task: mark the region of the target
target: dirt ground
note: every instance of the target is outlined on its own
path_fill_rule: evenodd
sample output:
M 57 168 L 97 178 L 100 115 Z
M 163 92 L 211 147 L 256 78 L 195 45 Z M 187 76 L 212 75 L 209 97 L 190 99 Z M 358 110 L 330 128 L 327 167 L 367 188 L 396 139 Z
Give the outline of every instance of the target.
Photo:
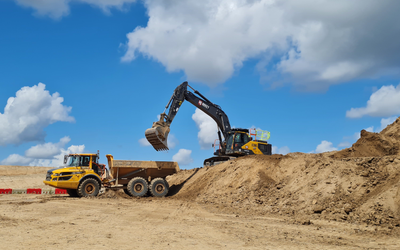
M 138 199 L 127 197 L 122 193 L 95 198 L 72 198 L 62 195 L 56 196 L 34 195 L 4 195 L 0 197 L 0 236 L 2 249 L 138 249 L 293 249 L 398 249 L 400 242 L 398 237 L 389 234 L 387 229 L 364 224 L 339 222 L 315 219 L 308 222 L 299 223 L 284 216 L 279 216 L 226 213 L 217 207 L 188 201 L 184 201 L 170 197 L 159 199 L 147 197 Z
M 8 249 L 48 249 L 52 248 L 67 249 L 134 249 L 138 248 L 177 249 L 400 249 L 400 118 L 380 133 L 361 132 L 361 138 L 351 147 L 341 151 L 317 154 L 291 153 L 287 155 L 257 156 L 244 157 L 215 166 L 181 171 L 167 178 L 170 185 L 169 196 L 164 198 L 132 198 L 119 191 L 108 191 L 95 198 L 72 198 L 66 195 L 0 195 L 0 230 L 1 248 Z M 44 188 L 43 181 L 47 168 L 32 167 L 0 166 L 0 188 Z

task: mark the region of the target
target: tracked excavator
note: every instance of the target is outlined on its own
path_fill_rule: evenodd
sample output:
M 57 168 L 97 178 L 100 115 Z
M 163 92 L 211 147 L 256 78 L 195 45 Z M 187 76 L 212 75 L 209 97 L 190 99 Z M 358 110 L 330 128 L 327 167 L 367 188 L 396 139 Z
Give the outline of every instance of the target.
M 204 166 L 210 166 L 224 162 L 241 156 L 257 154 L 271 155 L 272 147 L 267 141 L 270 134 L 266 131 L 261 131 L 261 136 L 259 135 L 260 140 L 257 140 L 257 135 L 253 138 L 248 129 L 232 128 L 231 127 L 228 117 L 220 106 L 213 103 L 196 90 L 191 87 L 188 82 L 184 82 L 177 87 L 165 108 L 164 112 L 160 114 L 160 120 L 153 123 L 152 127 L 145 131 L 145 135 L 150 144 L 158 151 L 163 150 L 168 150 L 168 146 L 167 141 L 170 130 L 170 126 L 180 107 L 185 100 L 189 102 L 209 116 L 215 121 L 218 126 L 218 130 L 219 148 L 214 153 L 213 157 L 204 160 Z M 189 87 L 194 92 L 189 91 L 188 88 Z M 169 107 L 168 114 L 165 113 Z

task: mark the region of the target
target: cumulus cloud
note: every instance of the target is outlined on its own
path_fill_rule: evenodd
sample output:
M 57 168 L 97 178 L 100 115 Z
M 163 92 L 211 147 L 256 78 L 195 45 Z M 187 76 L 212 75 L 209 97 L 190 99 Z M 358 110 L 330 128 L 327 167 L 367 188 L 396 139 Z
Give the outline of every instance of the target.
M 199 143 L 202 149 L 210 149 L 217 138 L 218 137 L 217 135 L 218 127 L 215 121 L 199 109 L 196 109 L 194 115 L 193 113 L 192 118 L 195 122 L 199 130 L 198 135 L 198 137 Z
M 40 159 L 51 159 L 56 155 L 61 153 L 61 151 L 66 144 L 70 142 L 70 138 L 66 136 L 66 137 L 61 138 L 59 142 L 57 143 L 50 143 L 52 142 L 37 145 L 30 148 L 26 151 L 25 152 L 25 156 L 29 158 Z
M 316 148 L 315 152 L 317 153 L 321 153 L 326 152 L 339 150 L 337 148 L 333 147 L 333 146 L 332 142 L 331 142 L 324 140 L 316 147 Z
M 1 162 L 2 165 L 17 165 L 24 166 L 28 165 L 35 159 L 28 158 L 24 156 L 22 156 L 18 154 L 14 154 L 10 155 L 5 159 L 2 161 Z
M 173 156 L 172 159 L 173 161 L 178 162 L 179 165 L 188 165 L 193 162 L 193 159 L 191 157 L 192 150 L 184 149 L 179 149 L 178 153 Z
M 144 147 L 151 146 L 151 145 L 146 138 L 142 138 L 138 140 L 139 144 Z
M 72 145 L 66 149 L 58 147 L 64 147 L 69 141 L 69 137 L 65 137 L 60 140 L 60 142 L 55 144 L 49 143 L 42 144 L 38 145 L 32 147 L 26 151 L 24 156 L 16 154 L 12 154 L 2 161 L 0 163 L 4 165 L 42 166 L 55 167 L 64 165 L 63 164 L 64 155 L 72 153 L 84 153 L 85 145 Z M 42 151 L 47 149 L 49 149 L 53 152 L 51 154 Z
M 360 118 L 366 115 L 377 117 L 385 117 L 400 114 L 400 84 L 395 87 L 392 85 L 387 86 L 383 86 L 378 90 L 372 94 L 367 102 L 366 107 L 356 108 L 352 108 L 346 112 L 346 117 L 353 118 Z
M 289 153 L 290 153 L 290 148 L 286 146 L 284 146 L 280 148 L 279 148 L 276 146 L 272 146 L 272 154 L 281 154 L 285 155 Z
M 386 127 L 394 122 L 399 117 L 394 116 L 392 117 L 386 118 L 382 118 L 380 124 L 381 124 L 380 128 L 375 132 L 379 132 L 386 128 Z
M 16 96 L 9 98 L 4 109 L 4 114 L 0 113 L 0 145 L 15 144 L 17 145 L 25 142 L 36 141 L 43 141 L 45 137 L 44 127 L 59 121 L 70 122 L 75 122 L 74 117 L 68 116 L 72 108 L 62 105 L 63 99 L 57 92 L 51 95 L 45 88 L 44 83 L 40 83 L 32 87 L 24 87 L 17 91 Z
M 351 142 L 345 141 L 338 144 L 339 149 L 340 148 L 346 148 L 351 146 L 353 144 L 349 143 Z
M 184 70 L 189 81 L 202 82 L 214 86 L 225 81 L 251 57 L 259 61 L 258 69 L 269 76 L 283 75 L 298 87 L 307 90 L 324 90 L 330 85 L 360 78 L 370 78 L 386 75 L 398 75 L 400 62 L 400 43 L 392 42 L 399 40 L 400 34 L 398 29 L 400 2 L 385 0 L 360 0 L 356 1 L 340 0 L 333 1 L 325 0 L 317 1 L 309 0 L 215 0 L 193 1 L 189 0 L 171 1 L 145 0 L 149 20 L 146 27 L 136 27 L 132 32 L 127 34 L 127 51 L 122 61 L 133 61 L 139 53 L 163 64 L 168 72 Z M 272 82 L 277 79 L 268 79 Z
M 34 14 L 40 16 L 48 16 L 54 19 L 59 19 L 63 17 L 68 15 L 70 11 L 70 6 L 69 8 L 70 3 L 85 3 L 101 9 L 108 14 L 111 8 L 116 8 L 122 10 L 127 7 L 130 3 L 136 2 L 136 0 L 15 0 L 15 2 L 21 6 L 31 8 L 35 10 Z

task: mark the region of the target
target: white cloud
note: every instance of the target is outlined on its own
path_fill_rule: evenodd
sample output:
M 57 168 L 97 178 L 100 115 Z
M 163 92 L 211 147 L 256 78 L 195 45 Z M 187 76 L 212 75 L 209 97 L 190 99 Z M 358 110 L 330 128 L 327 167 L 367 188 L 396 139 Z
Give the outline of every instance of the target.
M 20 6 L 32 8 L 35 10 L 35 15 L 42 16 L 48 16 L 54 19 L 59 19 L 63 17 L 68 15 L 70 11 L 69 3 L 85 3 L 101 9 L 106 13 L 109 14 L 111 8 L 116 8 L 120 10 L 124 10 L 129 4 L 136 2 L 136 0 L 15 0 Z
M 69 5 L 68 7 L 69 0 L 15 0 L 17 4 L 21 5 L 20 6 L 33 8 L 35 10 L 34 14 L 39 16 L 43 16 L 47 15 L 52 18 L 54 19 L 58 19 L 69 14 Z
M 381 124 L 380 128 L 375 132 L 379 132 L 386 128 L 386 127 L 394 122 L 399 117 L 394 116 L 392 117 L 386 118 L 382 118 L 380 124 L 381 122 Z
M 68 115 L 72 108 L 62 105 L 63 99 L 57 92 L 51 95 L 45 88 L 44 83 L 40 83 L 32 87 L 24 87 L 17 91 L 16 96 L 9 98 L 3 114 L 0 112 L 0 145 L 15 144 L 17 145 L 25 142 L 34 141 L 43 141 L 46 134 L 43 129 L 49 125 L 59 121 L 70 122 L 75 122 L 74 118 Z
M 2 161 L 1 162 L 2 165 L 19 165 L 24 166 L 28 165 L 34 160 L 30 158 L 29 158 L 16 154 L 12 154 Z
M 146 138 L 140 138 L 142 139 L 138 139 L 140 140 L 138 141 L 140 145 L 144 147 L 151 146 L 151 145 Z
M 290 153 L 290 148 L 286 146 L 284 146 L 280 148 L 279 148 L 276 146 L 272 146 L 272 154 L 281 154 L 285 155 L 289 153 Z
M 337 148 L 333 147 L 333 146 L 332 142 L 331 142 L 324 140 L 316 147 L 316 148 L 315 152 L 317 153 L 321 153 L 326 152 L 339 150 Z
M 356 108 L 352 108 L 346 112 L 346 117 L 353 118 L 360 118 L 366 115 L 377 117 L 382 116 L 380 117 L 385 117 L 393 115 L 397 115 L 400 114 L 400 83 L 396 88 L 392 85 L 387 86 L 383 86 L 378 90 L 372 94 L 367 102 L 366 107 Z
M 397 24 L 400 20 L 398 13 L 400 2 L 384 0 L 380 1 L 372 0 L 353 1 L 343 0 L 332 1 L 328 0 L 215 0 L 193 1 L 189 0 L 171 1 L 146 0 L 145 5 L 148 11 L 149 19 L 146 27 L 137 27 L 127 35 L 127 51 L 122 61 L 133 61 L 138 53 L 162 63 L 168 72 L 184 70 L 189 81 L 198 81 L 214 86 L 225 81 L 251 57 L 261 61 L 257 67 L 267 75 L 287 76 L 286 80 L 292 80 L 296 86 L 305 90 L 324 90 L 330 85 L 360 78 L 372 78 L 384 75 L 398 75 L 400 71 L 400 43 L 392 42 L 400 39 Z
M 179 143 L 177 139 L 174 135 L 175 134 L 169 134 L 167 140 L 168 148 L 171 149 L 175 148 L 178 143 Z
M 338 147 L 340 148 L 344 148 L 342 147 L 346 148 L 351 146 L 352 144 L 350 142 L 346 141 L 339 143 Z
M 37 145 L 30 148 L 26 151 L 25 152 L 25 156 L 29 158 L 40 159 L 51 159 L 56 155 L 61 153 L 61 151 L 66 144 L 69 143 L 70 139 L 68 136 L 61 138 L 59 142 L 57 143 L 50 143 L 52 142 Z
M 167 144 L 169 149 L 173 149 L 179 142 L 175 136 L 174 134 L 169 134 L 167 140 Z M 139 144 L 144 147 L 151 146 L 151 145 L 146 138 L 142 138 L 138 140 Z
M 199 130 L 198 134 L 198 138 L 200 145 L 202 149 L 210 149 L 217 138 L 217 135 L 218 127 L 215 121 L 199 109 L 196 109 L 194 115 L 193 113 L 192 118 L 195 122 Z
M 172 159 L 173 161 L 178 162 L 179 165 L 188 165 L 193 162 L 193 159 L 191 157 L 192 150 L 184 149 L 179 149 L 178 153 L 173 156 Z
M 50 155 L 43 154 L 44 158 L 39 158 L 43 152 L 39 149 L 52 148 L 54 147 L 50 146 L 44 146 L 47 144 L 51 144 L 50 142 L 45 144 L 39 145 L 32 147 L 25 152 L 25 157 L 17 154 L 13 154 L 7 157 L 7 158 L 0 162 L 3 165 L 17 165 L 28 166 L 26 165 L 33 166 L 44 166 L 53 167 L 62 166 L 63 164 L 64 155 L 72 153 L 84 153 L 85 145 L 72 145 L 66 149 L 60 148 L 58 152 L 54 150 L 51 152 L 55 153 L 50 157 Z M 56 144 L 51 145 L 62 145 L 62 143 L 66 142 L 68 137 L 65 137 L 60 140 L 60 142 Z M 27 155 L 28 150 L 33 150 L 28 154 L 32 156 Z

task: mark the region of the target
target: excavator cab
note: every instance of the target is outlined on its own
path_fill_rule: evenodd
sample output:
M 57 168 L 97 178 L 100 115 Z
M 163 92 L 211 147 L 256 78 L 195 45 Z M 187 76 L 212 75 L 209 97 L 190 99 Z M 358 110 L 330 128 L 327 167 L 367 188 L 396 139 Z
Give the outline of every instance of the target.
M 251 139 L 248 134 L 246 129 L 235 129 L 233 132 L 229 133 L 229 135 L 226 141 L 227 141 L 226 148 L 226 152 L 227 154 L 238 153 L 240 154 L 242 146 L 248 143 Z

